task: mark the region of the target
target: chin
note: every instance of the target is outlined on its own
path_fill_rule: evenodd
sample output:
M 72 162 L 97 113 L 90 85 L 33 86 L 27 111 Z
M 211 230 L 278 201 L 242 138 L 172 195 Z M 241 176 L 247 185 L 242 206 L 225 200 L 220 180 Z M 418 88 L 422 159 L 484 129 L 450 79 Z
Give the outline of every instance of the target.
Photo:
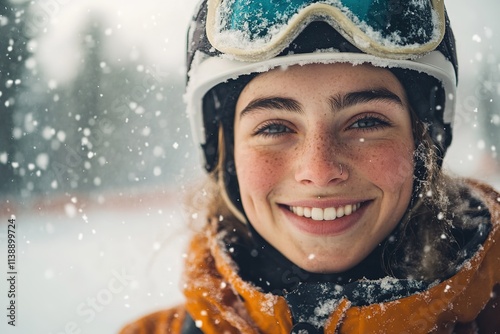
M 359 261 L 355 263 L 352 262 L 346 263 L 345 260 L 341 262 L 336 262 L 332 263 L 332 257 L 321 259 L 311 258 L 313 259 L 306 259 L 305 261 L 301 261 L 301 263 L 296 263 L 299 267 L 307 271 L 312 273 L 325 274 L 336 274 L 344 272 L 350 269 L 356 265 Z

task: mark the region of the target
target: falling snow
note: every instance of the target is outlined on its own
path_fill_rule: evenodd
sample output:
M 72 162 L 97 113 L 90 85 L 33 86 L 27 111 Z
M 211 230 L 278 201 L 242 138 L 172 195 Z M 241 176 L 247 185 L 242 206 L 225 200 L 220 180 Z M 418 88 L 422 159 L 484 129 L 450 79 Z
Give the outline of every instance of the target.
M 8 54 L 14 73 L 9 75 L 1 68 L 0 107 L 10 118 L 1 122 L 0 159 L 0 186 L 13 185 L 2 189 L 1 209 L 15 210 L 22 227 L 23 289 L 19 298 L 27 321 L 21 324 L 20 332 L 60 333 L 69 320 L 75 320 L 84 333 L 115 332 L 126 322 L 155 308 L 160 309 L 182 300 L 178 285 L 187 233 L 178 201 L 183 194 L 178 189 L 201 175 L 197 151 L 192 142 L 182 99 L 184 80 L 183 72 L 185 33 L 179 33 L 187 24 L 196 0 L 186 0 L 173 11 L 170 3 L 145 3 L 139 7 L 134 1 L 111 2 L 93 0 L 67 5 L 58 0 L 45 10 L 34 2 L 30 5 L 48 18 L 38 25 L 33 17 L 19 11 L 12 16 L 0 16 L 0 37 L 3 55 Z M 480 177 L 500 187 L 498 137 L 488 137 L 500 128 L 500 58 L 495 42 L 500 26 L 488 16 L 498 12 L 498 3 L 474 7 L 488 9 L 483 15 L 449 2 L 448 6 L 452 17 L 469 17 L 472 23 L 454 25 L 460 44 L 462 92 L 449 98 L 457 103 L 456 137 L 443 165 L 457 174 Z M 78 305 L 107 286 L 113 269 L 124 267 L 133 272 L 134 282 L 92 321 L 87 322 L 76 311 Z M 4 28 L 13 26 L 24 21 L 32 33 L 27 36 L 6 36 Z M 272 313 L 275 300 L 270 294 L 262 307 L 263 311 Z M 139 196 L 131 195 L 138 189 L 144 192 Z M 192 218 L 201 218 L 197 212 Z M 441 212 L 437 218 L 445 219 Z

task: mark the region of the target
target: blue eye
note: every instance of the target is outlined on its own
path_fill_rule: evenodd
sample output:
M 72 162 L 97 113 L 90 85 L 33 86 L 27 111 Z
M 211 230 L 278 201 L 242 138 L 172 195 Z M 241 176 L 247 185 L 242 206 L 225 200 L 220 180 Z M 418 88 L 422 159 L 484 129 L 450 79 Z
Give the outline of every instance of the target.
M 390 125 L 390 123 L 378 117 L 372 116 L 362 116 L 362 117 L 355 121 L 350 127 L 350 128 L 361 129 L 374 129 L 380 127 L 385 127 Z
M 287 133 L 291 133 L 293 132 L 289 127 L 284 124 L 280 122 L 270 121 L 272 122 L 267 122 L 260 126 L 255 133 L 256 135 L 271 136 L 279 136 Z

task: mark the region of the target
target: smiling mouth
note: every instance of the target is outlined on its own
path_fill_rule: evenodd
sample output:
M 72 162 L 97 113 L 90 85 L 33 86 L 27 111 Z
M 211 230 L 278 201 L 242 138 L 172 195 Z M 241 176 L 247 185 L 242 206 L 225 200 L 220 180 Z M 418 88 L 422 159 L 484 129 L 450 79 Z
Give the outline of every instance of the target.
M 304 217 L 309 218 L 316 221 L 329 220 L 335 220 L 336 218 L 340 218 L 344 216 L 348 216 L 357 211 L 360 207 L 362 203 L 357 203 L 338 207 L 337 208 L 333 207 L 323 209 L 323 208 L 308 207 L 294 206 L 289 206 L 288 209 L 296 215 L 300 217 Z

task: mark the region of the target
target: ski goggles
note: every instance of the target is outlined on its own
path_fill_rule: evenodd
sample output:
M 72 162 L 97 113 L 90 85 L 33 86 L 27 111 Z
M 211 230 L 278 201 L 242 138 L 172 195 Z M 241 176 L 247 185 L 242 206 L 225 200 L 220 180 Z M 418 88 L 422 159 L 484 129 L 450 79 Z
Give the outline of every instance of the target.
M 352 44 L 365 53 L 383 57 L 405 59 L 425 54 L 435 49 L 442 40 L 445 30 L 445 17 L 444 0 L 293 0 L 208 0 L 208 8 L 206 30 L 211 44 L 220 51 L 233 56 L 237 59 L 247 61 L 258 61 L 274 57 L 286 48 L 308 23 L 319 20 L 328 22 Z

